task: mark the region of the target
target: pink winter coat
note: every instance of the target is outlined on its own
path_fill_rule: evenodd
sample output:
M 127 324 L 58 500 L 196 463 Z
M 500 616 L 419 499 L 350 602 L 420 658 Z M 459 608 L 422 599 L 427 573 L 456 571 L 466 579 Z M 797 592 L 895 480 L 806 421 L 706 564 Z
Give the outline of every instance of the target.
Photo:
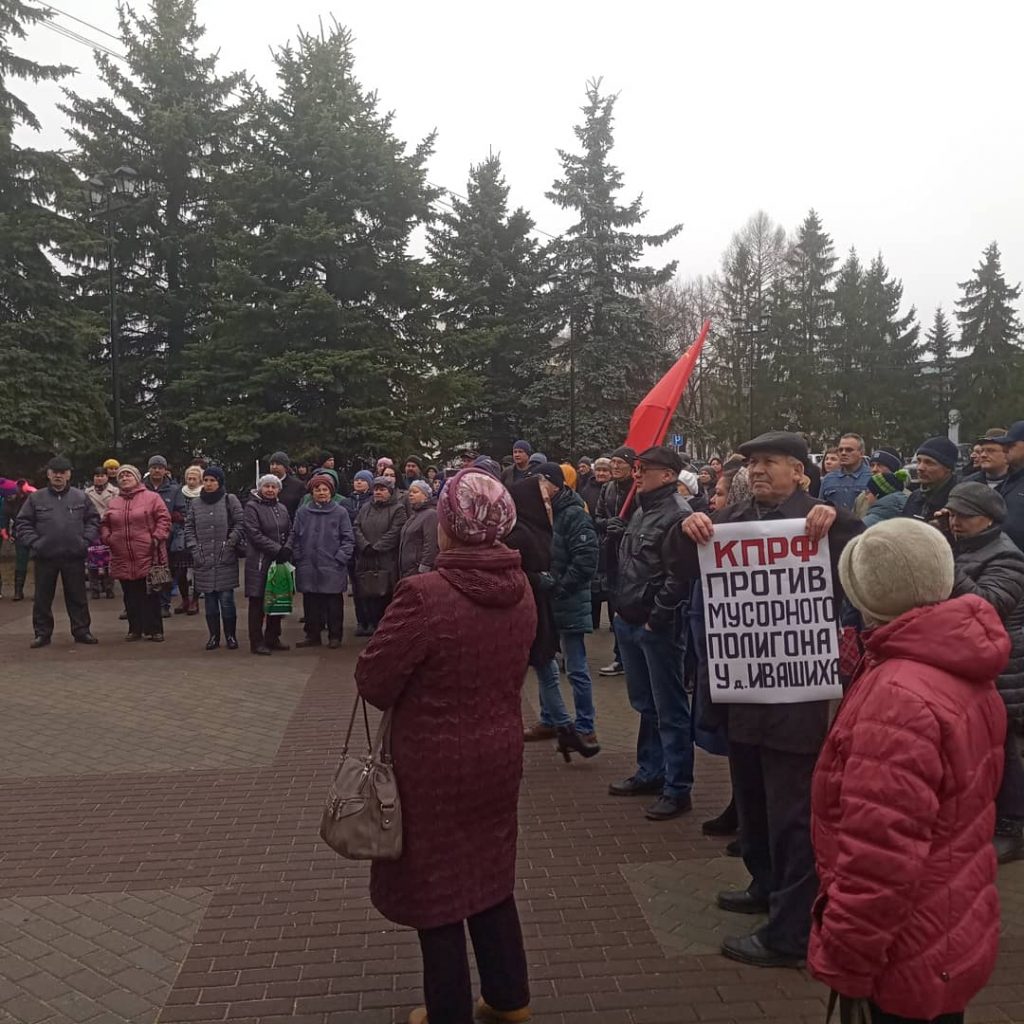
M 993 607 L 971 595 L 914 610 L 872 633 L 867 640 L 867 667 L 846 696 L 820 755 L 812 784 L 812 833 L 821 888 L 814 910 L 808 961 L 810 973 L 846 997 L 869 998 L 888 1014 L 928 1020 L 943 1014 L 961 1012 L 986 983 L 997 959 L 999 912 L 993 837 L 996 794 L 1002 775 L 1007 714 L 994 684 L 1009 655 L 1010 641 Z
M 518 799 L 523 757 L 521 690 L 536 626 L 536 608 L 518 553 L 500 545 L 488 548 L 461 548 L 440 553 L 433 572 L 413 576 L 399 583 L 393 601 L 355 668 L 358 691 L 379 709 L 394 707 L 392 746 L 403 816 L 403 854 L 397 862 L 372 862 L 370 896 L 375 907 L 389 920 L 421 930 L 454 923 L 505 901 L 515 886 Z
M 141 486 L 126 495 L 122 492 L 112 499 L 109 507 L 101 522 L 101 541 L 111 548 L 111 575 L 118 580 L 138 580 L 146 577 L 152 564 L 154 541 L 165 542 L 171 533 L 171 520 L 165 502 L 157 493 Z

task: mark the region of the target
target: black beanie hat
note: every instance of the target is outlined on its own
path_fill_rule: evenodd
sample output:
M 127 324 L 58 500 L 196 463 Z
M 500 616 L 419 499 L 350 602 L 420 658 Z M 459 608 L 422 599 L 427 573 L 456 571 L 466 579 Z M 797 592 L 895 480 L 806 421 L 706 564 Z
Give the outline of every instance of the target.
M 917 455 L 926 455 L 951 470 L 955 470 L 959 452 L 957 446 L 946 437 L 939 436 L 930 438 L 917 448 Z
M 627 446 L 623 446 L 618 448 L 611 453 L 610 458 L 618 458 L 632 465 L 636 459 L 636 454 L 635 450 Z

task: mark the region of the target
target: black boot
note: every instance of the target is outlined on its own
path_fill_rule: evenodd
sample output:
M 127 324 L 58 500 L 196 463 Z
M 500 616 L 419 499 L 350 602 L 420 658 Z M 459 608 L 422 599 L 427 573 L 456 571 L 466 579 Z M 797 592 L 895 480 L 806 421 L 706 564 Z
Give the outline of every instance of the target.
M 206 650 L 214 650 L 219 648 L 220 644 L 220 619 L 219 615 L 206 615 L 210 636 L 206 646 Z
M 702 831 L 705 835 L 714 836 L 735 836 L 738 831 L 738 816 L 734 797 L 723 812 L 715 818 L 705 821 L 702 826 Z
M 557 749 L 567 763 L 571 761 L 570 752 L 575 752 L 586 758 L 591 758 L 600 752 L 600 747 L 597 743 L 591 744 L 584 741 L 573 725 L 558 727 Z
M 239 646 L 236 635 L 237 627 L 237 620 L 233 619 L 225 619 L 224 626 L 226 645 L 229 650 L 237 650 Z
M 24 600 L 24 586 L 26 578 L 26 573 L 23 572 L 19 573 L 16 572 L 14 582 L 14 588 L 13 601 L 20 601 Z

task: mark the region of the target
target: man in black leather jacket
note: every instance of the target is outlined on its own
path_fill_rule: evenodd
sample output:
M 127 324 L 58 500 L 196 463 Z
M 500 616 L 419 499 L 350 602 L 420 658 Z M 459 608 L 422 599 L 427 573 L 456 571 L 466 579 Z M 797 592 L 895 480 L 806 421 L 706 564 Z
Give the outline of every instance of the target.
M 632 777 L 609 785 L 611 795 L 661 794 L 647 810 L 645 815 L 652 820 L 667 820 L 690 811 L 693 779 L 693 749 L 689 700 L 682 683 L 685 625 L 680 607 L 689 595 L 689 582 L 676 573 L 684 541 L 678 525 L 691 511 L 689 504 L 677 493 L 676 483 L 682 464 L 678 454 L 665 447 L 651 447 L 637 456 L 634 468 L 637 506 L 627 525 L 620 516 L 608 521 L 607 534 L 621 537 L 615 586 L 615 627 L 631 705 L 640 715 L 637 749 L 637 770 Z

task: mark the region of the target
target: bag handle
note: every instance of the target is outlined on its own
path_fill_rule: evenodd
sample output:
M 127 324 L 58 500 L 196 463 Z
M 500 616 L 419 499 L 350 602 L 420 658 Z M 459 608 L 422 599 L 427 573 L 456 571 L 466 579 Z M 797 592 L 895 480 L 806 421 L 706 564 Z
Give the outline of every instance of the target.
M 379 754 L 383 761 L 389 762 L 391 758 L 390 741 L 390 731 L 392 715 L 392 708 L 385 711 L 381 719 L 375 738 L 371 738 L 366 701 L 361 695 L 357 695 L 353 707 L 343 747 L 342 756 L 347 755 L 349 749 L 358 711 L 362 708 L 364 728 L 368 753 L 372 756 Z

